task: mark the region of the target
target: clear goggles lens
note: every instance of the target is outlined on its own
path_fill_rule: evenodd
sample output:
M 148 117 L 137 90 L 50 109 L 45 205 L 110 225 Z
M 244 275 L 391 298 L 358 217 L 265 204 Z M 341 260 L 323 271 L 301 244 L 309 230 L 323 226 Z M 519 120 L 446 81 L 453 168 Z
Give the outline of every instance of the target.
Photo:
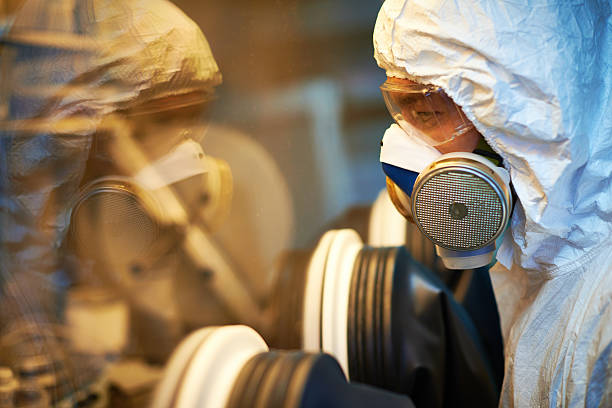
M 464 135 L 473 134 L 475 130 L 474 126 L 466 117 L 459 106 L 439 87 L 414 83 L 404 80 L 399 80 L 390 78 L 380 87 L 387 107 L 394 120 L 408 133 L 412 134 L 433 147 L 439 147 L 452 141 L 456 141 Z

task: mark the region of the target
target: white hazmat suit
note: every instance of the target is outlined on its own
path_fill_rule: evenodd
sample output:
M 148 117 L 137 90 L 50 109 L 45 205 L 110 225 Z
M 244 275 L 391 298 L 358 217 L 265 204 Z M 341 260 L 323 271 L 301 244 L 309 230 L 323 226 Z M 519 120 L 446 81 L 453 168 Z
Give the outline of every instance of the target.
M 612 406 L 612 182 L 612 21 L 609 1 L 517 0 L 513 1 L 455 0 L 385 0 L 377 20 L 374 35 L 375 58 L 388 75 L 441 86 L 464 111 L 489 144 L 503 157 L 518 197 L 509 229 L 499 250 L 491 275 L 501 318 L 505 347 L 505 375 L 500 406 Z

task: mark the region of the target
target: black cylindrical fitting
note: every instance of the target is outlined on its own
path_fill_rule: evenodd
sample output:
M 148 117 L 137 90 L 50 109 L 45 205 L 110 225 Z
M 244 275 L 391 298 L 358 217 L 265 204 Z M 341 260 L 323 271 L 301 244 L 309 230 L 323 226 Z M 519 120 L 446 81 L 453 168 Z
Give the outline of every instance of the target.
M 404 247 L 375 248 L 364 246 L 356 256 L 350 282 L 347 323 L 348 376 L 350 380 L 379 387 L 410 396 L 418 407 L 497 407 L 500 386 L 501 348 L 482 335 L 499 329 L 497 320 L 485 319 L 476 327 L 472 318 L 477 316 L 472 309 L 471 315 L 456 301 L 452 293 L 437 275 L 415 260 Z M 268 342 L 275 348 L 297 348 L 301 346 L 304 306 L 304 286 L 307 278 L 308 252 L 304 252 L 286 259 L 285 281 L 279 287 L 274 308 L 279 311 L 276 329 L 278 336 Z M 476 280 L 472 279 L 463 301 L 470 300 L 470 308 L 481 310 L 480 314 L 497 316 L 495 303 L 490 294 L 490 287 L 482 288 L 482 293 L 474 293 Z M 332 269 L 324 273 L 335 273 Z
M 412 259 L 404 248 L 372 248 L 364 247 L 357 257 L 352 278 L 349 302 L 348 339 L 349 375 L 351 380 L 374 385 L 410 396 L 417 407 L 496 407 L 498 400 L 498 389 L 488 360 L 478 335 L 465 311 L 457 304 L 439 279 Z
M 320 353 L 290 352 L 268 352 L 256 355 L 248 361 L 241 371 L 228 401 L 227 408 L 356 408 L 384 407 L 395 408 L 413 408 L 414 406 L 408 397 L 364 385 L 347 382 L 338 363 L 332 356 Z
M 270 303 L 271 317 L 270 327 L 262 333 L 264 338 L 269 346 L 276 349 L 294 350 L 302 348 L 304 295 L 308 265 L 313 251 L 303 251 L 293 250 L 284 254 L 279 263 L 279 274 L 274 293 Z

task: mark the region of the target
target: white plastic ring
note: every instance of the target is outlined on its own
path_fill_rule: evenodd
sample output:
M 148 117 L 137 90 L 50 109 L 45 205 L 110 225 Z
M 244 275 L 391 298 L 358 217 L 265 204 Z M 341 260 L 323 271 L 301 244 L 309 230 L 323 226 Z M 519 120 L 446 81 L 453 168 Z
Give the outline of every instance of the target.
M 156 398 L 152 406 L 156 408 L 178 407 L 183 408 L 225 408 L 234 384 L 244 365 L 254 356 L 269 350 L 265 342 L 257 332 L 246 326 L 237 325 L 202 329 L 190 335 L 178 348 L 172 357 L 162 381 L 156 393 Z
M 321 316 L 322 350 L 331 354 L 336 357 L 346 376 L 348 379 L 348 339 L 347 335 L 348 325 L 348 308 L 351 282 L 355 261 L 360 250 L 363 246 L 363 242 L 357 233 L 351 229 L 344 229 L 337 232 L 331 244 L 325 267 L 322 314 Z
M 403 246 L 406 242 L 406 235 L 407 221 L 396 209 L 390 198 L 386 188 L 379 193 L 379 194 L 372 207 L 369 220 L 368 233 L 368 244 L 375 247 L 390 246 Z
M 320 335 L 322 295 L 325 267 L 330 247 L 337 232 L 336 230 L 330 230 L 323 235 L 318 244 L 312 256 L 308 267 L 305 287 L 303 308 L 302 347 L 304 350 L 317 352 L 321 350 L 321 339 Z
M 195 352 L 202 344 L 206 338 L 215 328 L 208 328 L 196 331 L 183 340 L 174 351 L 165 367 L 162 379 L 156 388 L 153 400 L 151 406 L 153 408 L 169 408 L 173 406 L 173 401 L 186 368 L 191 358 Z

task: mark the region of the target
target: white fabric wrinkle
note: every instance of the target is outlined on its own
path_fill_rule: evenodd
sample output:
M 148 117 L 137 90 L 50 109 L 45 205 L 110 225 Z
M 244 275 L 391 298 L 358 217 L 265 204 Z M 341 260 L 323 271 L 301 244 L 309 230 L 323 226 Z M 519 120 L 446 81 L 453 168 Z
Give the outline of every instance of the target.
M 573 341 L 577 343 L 574 347 L 568 350 L 563 374 L 567 379 L 567 396 L 564 403 L 571 406 L 579 405 L 583 398 L 581 390 L 586 389 L 588 385 L 588 379 L 581 376 L 575 377 L 572 373 L 593 372 L 593 367 L 601 351 L 602 333 L 599 326 L 604 316 L 608 315 L 610 299 L 600 298 L 591 294 L 601 292 L 602 279 L 584 279 L 587 293 L 591 295 L 585 299 L 578 299 L 576 303 L 580 313 L 574 321 Z M 596 311 L 595 318 L 589 316 L 589 311 Z M 610 334 L 608 334 L 604 347 L 610 342 Z
M 610 318 L 610 298 L 600 298 L 591 296 L 585 303 L 583 319 L 584 323 L 580 326 L 580 330 L 576 335 L 578 343 L 571 357 L 571 364 L 567 369 L 569 384 L 575 383 L 578 386 L 588 386 L 588 379 L 580 377 L 576 378 L 572 373 L 583 371 L 579 369 L 584 364 L 587 372 L 594 372 L 598 357 L 607 347 L 610 343 L 610 336 L 603 333 L 598 327 L 601 321 L 609 321 L 606 317 Z M 587 310 L 597 310 L 596 317 L 586 315 Z M 590 292 L 600 292 L 603 288 L 597 287 Z M 597 286 L 601 286 L 603 281 L 600 281 Z M 589 343 L 592 343 L 593 347 L 589 347 Z

